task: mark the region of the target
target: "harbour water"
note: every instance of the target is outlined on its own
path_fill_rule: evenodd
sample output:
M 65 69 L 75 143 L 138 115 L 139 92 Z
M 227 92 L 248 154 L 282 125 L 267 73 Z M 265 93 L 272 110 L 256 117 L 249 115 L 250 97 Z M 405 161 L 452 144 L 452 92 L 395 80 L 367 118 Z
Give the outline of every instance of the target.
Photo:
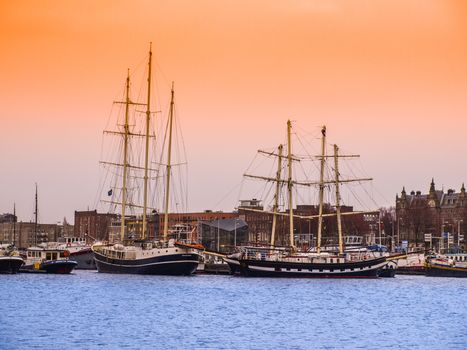
M 467 316 L 467 284 L 465 279 L 406 276 L 377 280 L 287 279 L 249 278 L 200 275 L 188 277 L 145 276 L 101 274 L 92 271 L 77 271 L 70 275 L 48 275 L 24 274 L 0 276 L 0 349 L 54 349 L 63 348 L 98 349 L 349 349 L 467 349 L 467 334 L 465 327 Z

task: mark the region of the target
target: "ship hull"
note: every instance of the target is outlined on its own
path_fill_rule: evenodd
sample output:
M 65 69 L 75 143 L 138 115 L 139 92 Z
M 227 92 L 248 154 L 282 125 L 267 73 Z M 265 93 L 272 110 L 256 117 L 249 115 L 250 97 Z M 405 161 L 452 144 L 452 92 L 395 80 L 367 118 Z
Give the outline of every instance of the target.
M 24 261 L 21 257 L 15 256 L 3 256 L 5 257 L 0 257 L 0 274 L 14 274 L 18 272 L 20 268 L 24 263 Z
M 397 268 L 397 264 L 391 261 L 389 261 L 383 268 L 378 271 L 378 276 L 381 277 L 387 278 L 391 278 L 395 277 Z
M 425 272 L 427 276 L 438 277 L 450 277 L 463 278 L 467 278 L 467 268 L 459 267 L 455 267 L 432 264 L 427 264 L 425 267 Z
M 92 248 L 88 248 L 72 253 L 70 255 L 70 260 L 76 261 L 78 264 L 75 269 L 91 270 L 95 270 L 97 267 L 96 268 L 96 263 L 94 259 L 94 254 L 91 249 Z
M 160 275 L 191 275 L 196 271 L 199 261 L 199 255 L 194 253 L 180 254 L 176 254 L 157 256 L 145 259 L 126 260 L 120 259 L 112 259 L 94 251 L 94 256 L 96 264 L 97 270 L 104 273 L 135 274 Z
M 390 269 L 384 268 L 379 270 L 378 275 L 380 277 L 390 278 L 395 277 L 396 273 L 396 269 Z
M 26 265 L 20 269 L 20 272 L 32 272 L 54 274 L 69 274 L 77 267 L 77 262 L 70 260 L 48 260 L 50 261 L 45 261 L 41 263 L 32 264 Z
M 376 259 L 352 262 L 336 263 L 300 263 L 277 261 L 255 260 L 241 259 L 237 263 L 228 262 L 235 259 L 226 260 L 232 271 L 237 272 L 242 276 L 255 277 L 282 277 L 305 278 L 378 278 L 378 272 L 386 263 L 386 258 L 382 257 Z

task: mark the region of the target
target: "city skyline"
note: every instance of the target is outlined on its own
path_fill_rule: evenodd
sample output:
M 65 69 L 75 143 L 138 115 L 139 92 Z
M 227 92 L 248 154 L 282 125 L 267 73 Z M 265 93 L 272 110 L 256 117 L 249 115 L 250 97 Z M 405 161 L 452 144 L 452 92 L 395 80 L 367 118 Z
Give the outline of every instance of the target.
M 99 161 L 102 136 L 112 104 L 122 89 L 127 69 L 144 65 L 149 42 L 153 43 L 154 56 L 162 76 L 156 77 L 161 104 L 165 105 L 171 81 L 175 81 L 178 111 L 181 120 L 189 165 L 189 211 L 233 210 L 237 196 L 221 201 L 239 182 L 258 148 L 276 146 L 284 137 L 286 120 L 291 119 L 303 129 L 313 132 L 326 124 L 330 143 L 338 143 L 343 149 L 360 154 L 366 172 L 374 178 L 373 186 L 382 194 L 376 200 L 379 206 L 395 205 L 395 196 L 403 188 L 427 193 L 433 177 L 438 188 L 459 190 L 467 173 L 467 164 L 462 157 L 466 150 L 467 93 L 467 6 L 461 1 L 297 1 L 283 2 L 255 1 L 209 1 L 194 2 L 178 0 L 157 2 L 71 1 L 17 2 L 0 4 L 0 42 L 4 49 L 0 60 L 2 112 L 2 134 L 0 141 L 3 159 L 0 193 L 0 213 L 11 212 L 15 202 L 19 219 L 27 221 L 33 218 L 35 182 L 39 185 L 40 219 L 44 224 L 60 221 L 65 217 L 72 223 L 75 210 L 94 209 L 100 174 Z

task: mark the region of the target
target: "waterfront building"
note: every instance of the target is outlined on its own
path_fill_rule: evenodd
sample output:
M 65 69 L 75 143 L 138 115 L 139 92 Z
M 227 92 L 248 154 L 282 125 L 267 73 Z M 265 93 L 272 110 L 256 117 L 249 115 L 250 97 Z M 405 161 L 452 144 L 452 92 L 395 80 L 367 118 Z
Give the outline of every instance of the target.
M 234 251 L 235 246 L 247 245 L 249 241 L 248 226 L 245 221 L 237 217 L 229 218 L 206 221 L 199 221 L 198 226 L 198 238 L 201 243 L 207 250 L 225 253 L 229 253 Z
M 111 225 L 112 220 L 117 220 L 117 214 L 99 213 L 95 210 L 87 211 L 75 211 L 74 226 L 74 236 L 77 237 L 85 238 L 89 237 L 91 240 L 109 240 L 109 232 Z
M 432 180 L 428 194 L 422 194 L 421 191 L 412 191 L 408 194 L 403 187 L 400 197 L 396 195 L 396 222 L 398 241 L 402 242 L 406 241 L 409 247 L 432 248 L 438 250 L 465 248 L 463 237 L 467 228 L 467 198 L 464 184 L 463 183 L 459 192 L 449 188 L 446 192 L 435 188 L 434 178 Z
M 260 200 L 253 199 L 251 200 L 241 200 L 238 208 L 239 218 L 243 219 L 247 224 L 249 229 L 249 241 L 261 244 L 269 244 L 272 228 L 272 217 L 271 213 L 264 209 Z M 379 235 L 379 212 L 373 213 L 364 213 L 342 217 L 342 225 L 346 241 L 351 237 L 360 237 L 361 242 L 367 244 L 379 243 L 378 239 Z M 312 219 L 302 218 L 307 216 L 318 215 L 318 205 L 306 205 L 302 204 L 295 207 L 293 220 L 295 245 L 304 249 L 315 246 L 318 227 L 317 219 Z M 278 214 L 276 225 L 277 225 L 277 230 L 276 244 L 280 246 L 288 245 L 289 220 L 288 215 L 288 209 Z M 326 239 L 324 245 L 336 245 L 338 241 L 337 226 L 336 216 L 323 217 L 323 235 Z M 325 202 L 323 210 L 323 214 L 335 214 L 335 207 Z M 341 206 L 341 213 L 354 211 L 352 206 Z
M 5 222 L 0 224 L 0 242 L 14 243 L 19 248 L 25 248 L 46 242 L 58 241 L 58 239 L 64 236 L 68 230 L 72 230 L 74 226 L 67 224 L 64 230 L 64 226 L 59 224 L 37 224 L 37 233 L 36 230 L 35 222 Z
M 92 240 L 107 241 L 113 242 L 120 234 L 120 216 L 117 214 L 99 213 L 95 210 L 90 211 L 75 211 L 75 224 L 74 235 L 77 237 L 88 237 Z M 207 210 L 203 212 L 181 213 L 168 213 L 168 227 L 170 228 L 178 224 L 185 224 L 195 229 L 193 239 L 197 240 L 197 230 L 199 221 L 208 221 L 238 217 L 238 213 Z M 151 240 L 158 240 L 163 231 L 164 223 L 164 215 L 154 211 L 147 217 L 147 237 Z M 139 239 L 142 234 L 142 217 L 131 215 L 126 217 L 127 234 L 129 239 Z

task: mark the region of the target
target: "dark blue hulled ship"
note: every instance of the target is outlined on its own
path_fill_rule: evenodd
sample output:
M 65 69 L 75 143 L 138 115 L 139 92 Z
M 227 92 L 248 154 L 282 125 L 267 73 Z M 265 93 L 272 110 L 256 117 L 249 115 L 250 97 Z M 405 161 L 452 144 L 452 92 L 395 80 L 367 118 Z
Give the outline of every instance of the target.
M 321 128 L 321 155 L 312 157 L 320 159 L 320 182 L 298 181 L 292 179 L 292 162 L 306 159 L 302 157 L 298 158 L 292 154 L 291 134 L 292 124 L 288 120 L 287 125 L 287 156 L 286 154 L 288 172 L 285 180 L 282 174 L 282 159 L 283 145 L 278 146 L 277 152 L 259 151 L 270 156 L 277 157 L 277 172 L 275 177 L 256 176 L 245 174 L 247 177 L 276 183 L 276 191 L 271 212 L 259 211 L 263 213 L 270 213 L 273 217 L 270 247 L 242 247 L 238 253 L 229 256 L 224 259 L 229 265 L 232 272 L 245 276 L 262 277 L 301 277 L 324 278 L 377 278 L 379 273 L 387 264 L 386 257 L 372 254 L 359 252 L 351 253 L 345 251 L 344 246 L 341 219 L 341 215 L 363 214 L 363 212 L 341 213 L 340 194 L 340 183 L 347 182 L 372 180 L 370 179 L 340 179 L 340 174 L 338 168 L 338 158 L 343 157 L 356 157 L 352 155 L 338 155 L 338 146 L 334 144 L 333 167 L 334 177 L 330 179 L 324 179 L 326 159 L 330 156 L 326 156 L 326 127 Z M 294 218 L 292 194 L 292 188 L 297 185 L 304 186 L 319 186 L 319 214 L 310 216 L 299 216 L 305 219 L 318 219 L 318 234 L 314 251 L 300 252 L 296 249 L 294 239 Z M 339 241 L 338 252 L 334 253 L 324 251 L 321 246 L 323 226 L 323 218 L 325 216 L 336 216 Z M 288 237 L 289 247 L 275 247 L 275 235 L 276 219 L 278 215 L 285 215 L 288 219 L 289 232 L 285 233 Z M 335 185 L 336 214 L 323 214 L 324 198 L 324 188 Z M 286 213 L 278 213 L 278 201 L 279 197 L 288 198 L 288 209 Z M 281 196 L 279 192 L 282 187 L 287 187 L 287 196 Z M 258 209 L 241 208 L 245 210 L 258 211 Z
M 98 272 L 111 273 L 143 274 L 162 275 L 191 275 L 196 271 L 200 259 L 199 246 L 178 243 L 171 240 L 165 244 L 159 242 L 145 241 L 137 241 L 130 245 L 115 244 L 111 245 L 104 245 L 97 243 L 92 246 L 93 251 Z

